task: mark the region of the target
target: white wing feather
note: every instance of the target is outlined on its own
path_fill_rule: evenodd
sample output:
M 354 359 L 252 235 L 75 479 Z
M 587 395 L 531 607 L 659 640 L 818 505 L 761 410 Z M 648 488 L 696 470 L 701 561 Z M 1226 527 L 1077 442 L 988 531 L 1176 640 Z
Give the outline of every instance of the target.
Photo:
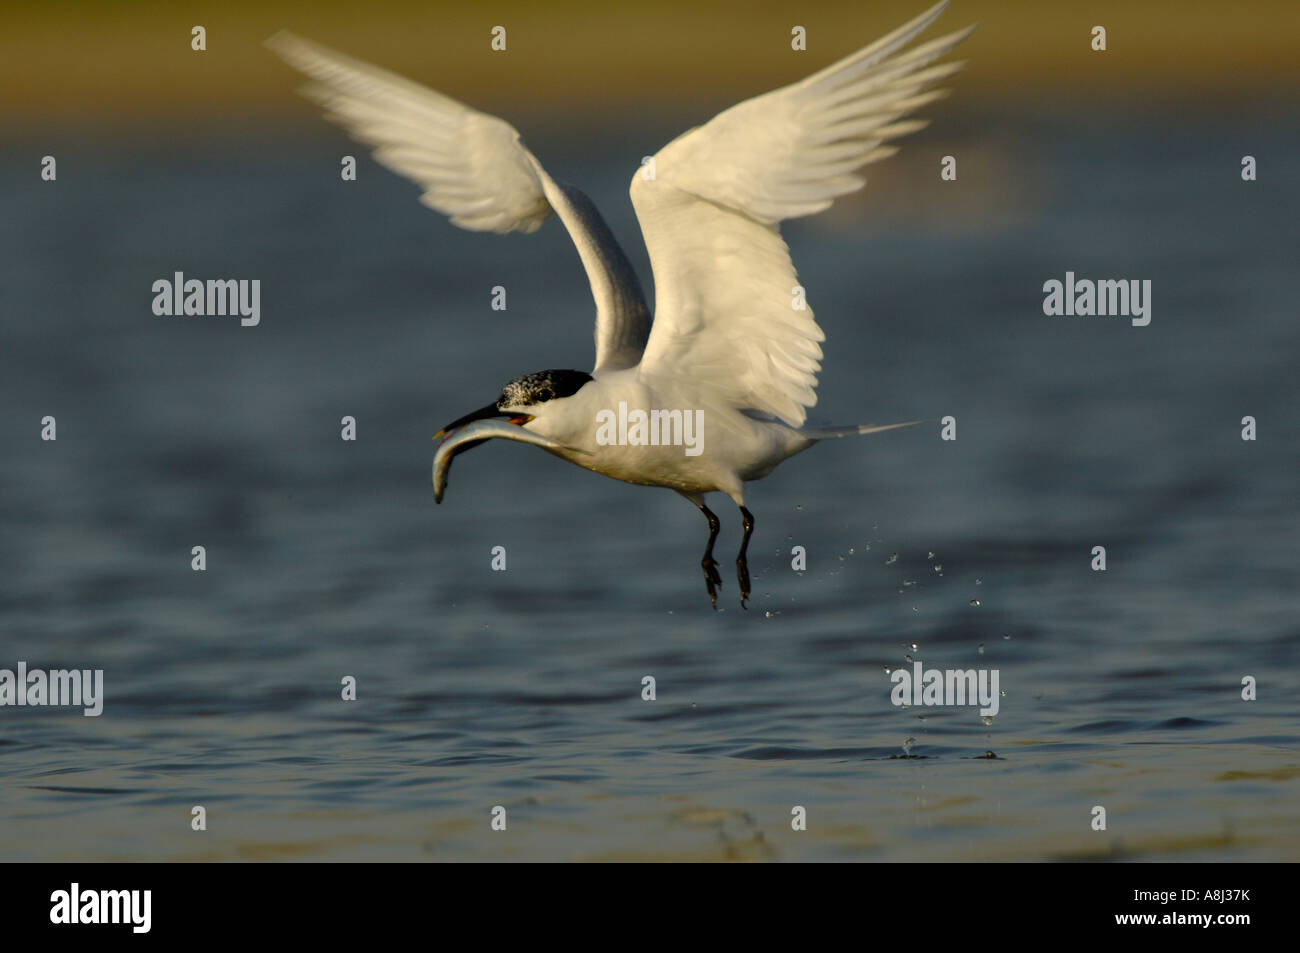
M 800 82 L 745 101 L 668 144 L 655 157 L 653 178 L 635 174 L 630 191 L 651 259 L 657 294 L 655 321 L 639 370 L 643 376 L 682 375 L 705 381 L 732 407 L 774 417 L 799 428 L 813 405 L 824 337 L 810 309 L 795 308 L 797 277 L 777 222 L 825 210 L 836 197 L 860 189 L 865 181 L 855 170 L 896 151 L 885 143 L 925 125 L 902 117 L 945 94 L 929 87 L 962 67 L 960 63 L 928 66 L 969 35 L 973 27 L 900 52 L 942 12 L 947 0 L 885 37 Z
M 375 160 L 422 187 L 421 202 L 449 217 L 453 223 L 467 230 L 534 233 L 553 212 L 557 213 L 569 232 L 586 269 L 597 307 L 596 339 L 597 369 L 633 366 L 639 361 L 649 332 L 649 313 L 635 273 L 592 202 L 575 188 L 555 182 L 523 144 L 517 131 L 510 124 L 402 77 L 282 31 L 266 44 L 290 65 L 315 80 L 302 93 L 325 108 L 327 118 L 345 127 L 355 139 L 373 147 Z

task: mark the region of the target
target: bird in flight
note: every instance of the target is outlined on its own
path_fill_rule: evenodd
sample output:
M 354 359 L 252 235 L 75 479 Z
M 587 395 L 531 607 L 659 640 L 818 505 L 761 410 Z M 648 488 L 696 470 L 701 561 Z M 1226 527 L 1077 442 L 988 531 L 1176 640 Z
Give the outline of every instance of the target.
M 506 384 L 495 401 L 448 424 L 438 433 L 433 475 L 436 501 L 441 502 L 452 458 L 492 437 L 532 443 L 577 465 L 628 483 L 674 489 L 708 519 L 709 537 L 701 563 L 713 608 L 722 580 L 712 551 L 721 526 L 705 495 L 722 491 L 738 505 L 744 532 L 736 563 L 742 608 L 751 595 L 747 550 L 755 520 L 745 505 L 744 484 L 768 475 L 778 464 L 823 439 L 888 430 L 914 423 L 818 428 L 806 426 L 807 409 L 814 405 L 824 335 L 804 300 L 779 222 L 816 213 L 865 184 L 857 170 L 898 151 L 889 142 L 926 124 L 906 116 L 946 94 L 933 86 L 963 67 L 959 61 L 933 65 L 973 31 L 974 26 L 908 47 L 941 14 L 946 0 L 888 35 L 796 83 L 742 102 L 670 142 L 633 174 L 630 193 L 650 259 L 657 301 L 653 321 L 635 271 L 592 202 L 578 189 L 552 179 L 509 124 L 419 84 L 284 32 L 267 41 L 276 54 L 314 81 L 302 92 L 373 152 L 377 161 L 422 187 L 421 201 L 470 231 L 533 232 L 554 213 L 564 224 L 583 263 L 596 304 L 594 370 L 551 370 L 528 374 Z

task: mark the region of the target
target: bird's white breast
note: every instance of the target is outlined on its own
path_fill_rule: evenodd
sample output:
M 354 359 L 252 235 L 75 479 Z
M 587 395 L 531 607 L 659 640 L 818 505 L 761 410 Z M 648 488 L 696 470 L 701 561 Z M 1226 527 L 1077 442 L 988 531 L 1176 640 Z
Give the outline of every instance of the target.
M 758 478 L 808 443 L 797 432 L 778 422 L 756 420 L 712 398 L 707 389 L 684 380 L 669 385 L 647 383 L 634 368 L 610 373 L 587 383 L 577 394 L 543 407 L 527 428 L 575 449 L 551 451 L 578 465 L 628 483 L 669 487 L 687 492 L 739 492 L 743 481 Z

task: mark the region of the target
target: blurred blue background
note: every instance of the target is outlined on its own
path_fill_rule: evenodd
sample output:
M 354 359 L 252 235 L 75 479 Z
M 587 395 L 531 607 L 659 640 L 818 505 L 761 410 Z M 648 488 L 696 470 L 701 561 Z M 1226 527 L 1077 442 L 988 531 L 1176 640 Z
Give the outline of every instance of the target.
M 1295 100 L 1236 104 L 1010 93 L 960 77 L 930 127 L 869 173 L 866 192 L 783 230 L 828 341 L 815 420 L 837 423 L 957 416 L 958 440 L 941 442 L 936 425 L 821 445 L 752 486 L 754 600 L 743 613 L 728 570 L 718 613 L 710 612 L 698 566 L 705 522 L 675 494 L 621 485 L 519 445 L 495 443 L 457 460 L 446 502 L 435 508 L 428 476 L 434 431 L 493 398 L 504 381 L 544 367 L 590 368 L 592 304 L 576 254 L 557 222 L 528 237 L 459 232 L 302 102 L 183 121 L 38 119 L 9 130 L 0 168 L 0 397 L 0 666 L 104 668 L 106 711 L 0 708 L 0 856 L 7 860 L 473 859 L 1278 860 L 1300 857 L 1300 603 L 1296 580 L 1295 212 L 1300 186 L 1285 165 L 1300 147 Z M 627 117 L 558 95 L 541 110 L 496 103 L 556 177 L 579 184 L 601 207 L 651 290 L 653 282 L 625 188 L 640 159 L 739 96 L 705 92 Z M 970 709 L 895 709 L 888 673 L 910 656 L 937 668 L 997 667 L 1006 696 L 991 726 Z M 151 283 L 180 269 L 189 277 L 261 279 L 262 319 L 154 317 Z M 1078 276 L 1152 280 L 1153 322 L 1042 315 L 1043 281 Z M 724 571 L 740 535 L 735 509 L 718 498 Z M 852 15 L 864 43 L 911 13 Z M 474 89 L 433 65 L 416 76 L 465 99 Z M 288 71 L 267 69 L 270 98 L 296 85 Z M 939 157 L 958 156 L 958 182 L 939 181 Z M 339 181 L 342 154 L 359 157 L 358 181 Z M 209 808 L 209 831 L 189 831 L 193 804 Z M 508 833 L 488 829 L 491 806 L 508 808 Z M 43 154 L 59 158 L 57 182 L 38 178 Z M 1259 181 L 1240 180 L 1242 155 L 1258 157 Z M 809 831 L 790 831 L 794 804 L 808 807 Z M 342 676 L 358 678 L 358 701 L 339 701 Z M 1259 701 L 1240 700 L 1242 676 L 1259 679 Z M 506 546 L 509 570 L 490 571 L 491 547 Z M 489 309 L 494 285 L 508 288 L 509 311 Z M 1092 546 L 1107 547 L 1108 571 L 1090 571 Z M 58 418 L 58 441 L 39 440 L 44 415 Z M 1095 804 L 1108 808 L 1108 831 L 1089 830 Z M 342 416 L 357 418 L 357 442 L 339 440 Z M 193 545 L 207 547 L 207 572 L 190 571 Z M 1258 418 L 1258 441 L 1240 439 L 1242 416 Z M 792 546 L 807 548 L 808 571 L 790 570 Z M 640 700 L 645 674 L 657 678 L 657 701 Z

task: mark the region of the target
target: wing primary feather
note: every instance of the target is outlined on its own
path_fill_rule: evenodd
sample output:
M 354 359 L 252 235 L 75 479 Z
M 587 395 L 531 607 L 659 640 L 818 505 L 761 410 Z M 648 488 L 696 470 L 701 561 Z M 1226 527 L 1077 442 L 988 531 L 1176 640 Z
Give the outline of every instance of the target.
M 857 170 L 898 151 L 890 142 L 927 125 L 914 112 L 948 94 L 934 85 L 959 71 L 963 63 L 934 63 L 970 35 L 974 26 L 909 46 L 945 9 L 943 1 L 869 45 L 791 85 L 744 101 L 669 143 L 655 155 L 656 179 L 634 176 L 630 190 L 650 256 L 656 284 L 657 312 L 638 372 L 650 382 L 660 375 L 701 383 L 709 391 L 700 398 L 745 414 L 774 417 L 798 429 L 814 404 L 823 336 L 803 293 L 788 250 L 776 227 L 782 220 L 821 212 L 840 196 L 860 189 L 866 181 Z
M 577 249 L 590 281 L 597 312 L 595 333 L 598 368 L 629 367 L 640 361 L 651 320 L 635 271 L 592 202 L 576 188 L 555 183 L 508 123 L 403 77 L 282 31 L 266 41 L 269 48 L 312 81 L 301 92 L 322 107 L 327 119 L 344 127 L 352 137 L 373 148 L 375 161 L 421 186 L 421 203 L 445 215 L 460 228 L 501 233 L 535 231 L 554 213 L 560 217 Z

